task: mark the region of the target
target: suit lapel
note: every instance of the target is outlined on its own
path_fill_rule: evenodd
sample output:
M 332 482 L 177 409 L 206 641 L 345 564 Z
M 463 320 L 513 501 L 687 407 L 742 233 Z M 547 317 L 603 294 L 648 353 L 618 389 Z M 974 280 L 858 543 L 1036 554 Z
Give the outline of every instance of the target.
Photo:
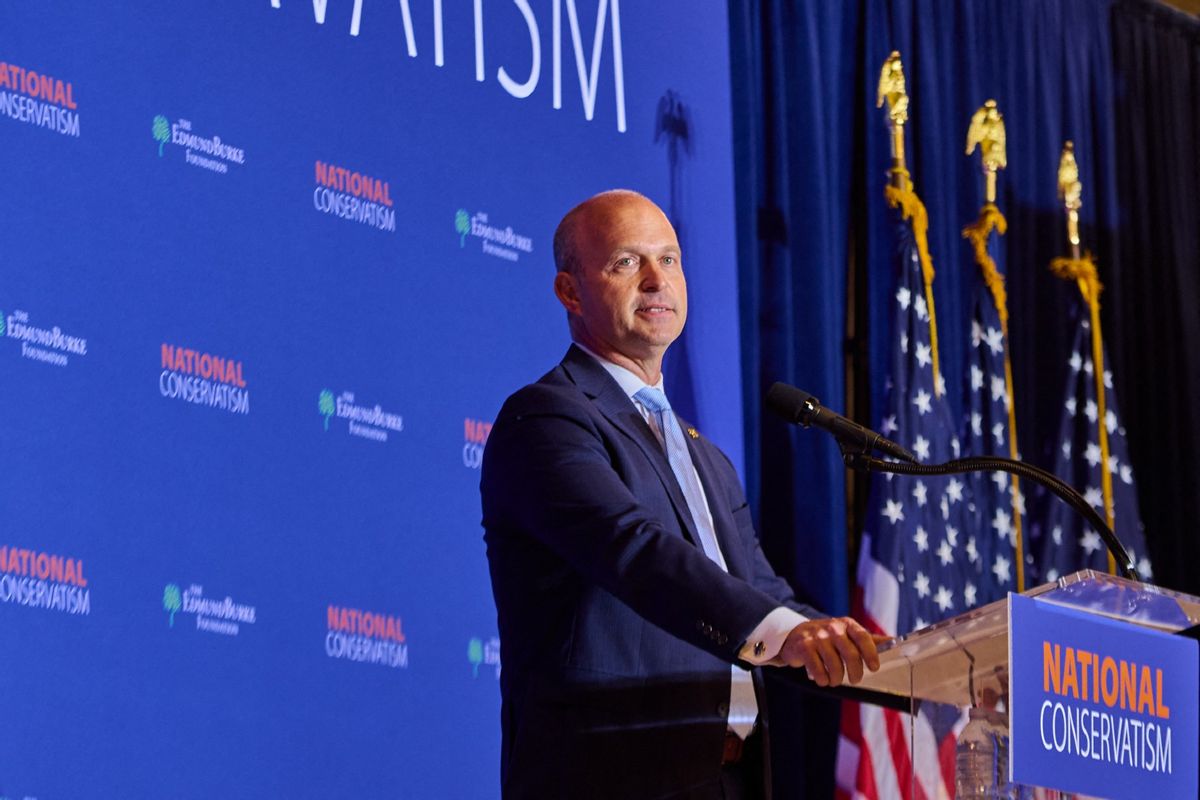
M 636 444 L 654 468 L 668 495 L 687 538 L 698 548 L 700 540 L 689 508 L 660 443 L 631 400 L 606 370 L 589 355 L 573 344 L 560 364 L 575 383 L 594 403 L 603 416 Z
M 728 500 L 726 487 L 716 481 L 717 471 L 712 459 L 710 448 L 700 446 L 699 441 L 688 436 L 688 445 L 693 463 L 698 473 L 706 495 L 716 537 L 730 574 L 748 580 L 750 576 L 750 567 L 734 521 Z M 687 430 L 687 426 L 681 421 L 681 425 Z

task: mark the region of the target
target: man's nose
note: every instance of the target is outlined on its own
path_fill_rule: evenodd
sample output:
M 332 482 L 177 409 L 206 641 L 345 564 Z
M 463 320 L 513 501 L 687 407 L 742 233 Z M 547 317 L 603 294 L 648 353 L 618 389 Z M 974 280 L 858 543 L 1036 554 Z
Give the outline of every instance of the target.
M 643 263 L 641 274 L 641 279 L 640 288 L 644 291 L 657 291 L 666 283 L 666 275 L 664 267 L 654 259 L 646 259 Z

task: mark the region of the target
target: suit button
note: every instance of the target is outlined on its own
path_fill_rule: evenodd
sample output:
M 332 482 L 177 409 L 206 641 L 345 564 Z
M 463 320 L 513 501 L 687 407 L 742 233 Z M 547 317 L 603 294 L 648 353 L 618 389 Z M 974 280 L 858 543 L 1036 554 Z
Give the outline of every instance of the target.
M 716 708 L 717 714 L 723 718 L 727 718 L 729 711 L 729 705 L 725 702 L 720 702 Z

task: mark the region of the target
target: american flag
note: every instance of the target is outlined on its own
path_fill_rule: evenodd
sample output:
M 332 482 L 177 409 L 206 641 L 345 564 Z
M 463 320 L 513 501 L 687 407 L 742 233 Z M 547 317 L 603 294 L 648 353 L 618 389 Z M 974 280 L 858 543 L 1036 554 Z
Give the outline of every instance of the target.
M 899 635 L 957 614 L 977 604 L 985 579 L 978 543 L 972 539 L 969 486 L 961 477 L 912 477 L 874 476 L 864 526 L 853 606 L 854 616 L 875 634 Z M 960 717 L 957 709 L 923 706 L 913 725 L 914 745 L 910 754 L 909 715 L 873 706 L 845 703 L 837 767 L 837 797 L 929 800 L 954 797 L 955 728 Z M 898 271 L 893 308 L 893 351 L 882 433 L 910 449 L 923 462 L 940 462 L 959 456 L 959 445 L 941 378 L 934 375 L 930 310 L 913 226 L 906 220 L 898 220 Z M 911 193 L 904 202 L 912 218 L 924 219 L 925 211 Z
M 1012 396 L 1010 391 L 1006 327 L 1001 318 L 1001 305 L 1006 305 L 1000 256 L 996 233 L 1005 230 L 1006 222 L 994 205 L 987 204 L 978 221 L 965 231 L 976 247 L 976 276 L 966 374 L 965 406 L 966 418 L 962 436 L 964 455 L 1009 457 L 1012 453 L 1010 418 Z M 1009 473 L 973 473 L 964 479 L 970 487 L 973 500 L 966 553 L 969 564 L 982 568 L 976 576 L 974 601 L 981 605 L 1002 598 L 1016 587 L 1016 539 L 1024 509 L 1024 498 Z
M 1104 517 L 1105 507 L 1102 472 L 1102 451 L 1099 438 L 1100 424 L 1106 427 L 1108 446 L 1108 468 L 1111 475 L 1114 521 L 1113 529 L 1132 557 L 1142 581 L 1153 578 L 1137 502 L 1133 470 L 1129 460 L 1125 429 L 1120 425 L 1111 371 L 1104 369 L 1105 409 L 1102 420 L 1099 409 L 1089 308 L 1082 293 L 1072 301 L 1072 323 L 1075 327 L 1074 342 L 1067 365 L 1067 380 L 1063 398 L 1053 473 L 1083 492 L 1086 500 Z M 1085 567 L 1107 572 L 1107 551 L 1098 533 L 1077 513 L 1048 493 L 1038 497 L 1041 523 L 1032 530 L 1041 579 L 1052 580 Z

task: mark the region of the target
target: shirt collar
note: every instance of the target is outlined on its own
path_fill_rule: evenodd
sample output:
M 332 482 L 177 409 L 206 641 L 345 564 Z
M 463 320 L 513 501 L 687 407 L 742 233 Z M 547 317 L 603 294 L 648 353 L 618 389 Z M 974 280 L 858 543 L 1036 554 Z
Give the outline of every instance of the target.
M 613 378 L 632 401 L 637 392 L 648 385 L 631 371 L 600 356 L 584 345 L 577 341 L 573 343 L 598 362 Z M 659 381 L 653 387 L 663 392 L 663 376 L 660 371 Z

